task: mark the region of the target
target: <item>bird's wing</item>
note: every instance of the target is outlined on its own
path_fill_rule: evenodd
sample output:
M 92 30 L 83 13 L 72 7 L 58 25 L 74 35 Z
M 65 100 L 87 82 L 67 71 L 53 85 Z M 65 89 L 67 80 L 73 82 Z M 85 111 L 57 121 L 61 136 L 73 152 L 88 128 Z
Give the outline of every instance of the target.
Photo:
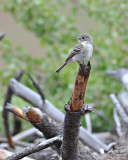
M 78 54 L 79 54 L 83 47 L 83 45 L 79 43 L 80 44 L 77 44 L 68 57 L 67 56 L 66 62 L 75 55 Z

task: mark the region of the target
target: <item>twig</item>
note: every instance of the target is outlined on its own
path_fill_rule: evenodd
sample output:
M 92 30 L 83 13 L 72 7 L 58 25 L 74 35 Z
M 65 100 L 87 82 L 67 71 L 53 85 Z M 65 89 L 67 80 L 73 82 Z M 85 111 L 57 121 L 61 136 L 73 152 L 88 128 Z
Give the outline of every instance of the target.
M 116 107 L 122 119 L 125 123 L 128 123 L 128 117 L 121 105 L 115 95 L 116 94 L 110 94 L 110 97 L 112 101 Z
M 53 145 L 59 142 L 60 143 L 62 139 L 60 136 L 59 136 L 52 138 L 45 141 L 37 145 L 26 147 L 28 148 L 23 149 L 23 151 L 21 151 L 12 155 L 5 159 L 6 160 L 18 160 L 33 153 L 40 151 Z
M 52 104 L 47 100 L 46 99 L 44 104 L 39 94 L 36 93 L 29 88 L 20 83 L 14 79 L 11 79 L 9 83 L 9 85 L 13 92 L 18 96 L 22 98 L 31 104 L 38 108 L 39 108 L 48 115 L 56 121 L 60 123 L 63 123 L 64 119 L 64 114 L 59 110 Z M 85 128 L 81 127 L 80 130 L 80 139 L 81 139 L 83 143 L 87 145 L 93 149 L 98 153 L 100 148 L 104 148 L 107 146 L 104 143 L 88 132 Z
M 10 86 L 8 84 L 8 86 L 5 99 L 4 103 L 3 114 L 2 112 L 4 123 L 5 131 L 8 141 L 8 142 L 10 146 L 10 147 L 14 147 L 14 144 L 12 140 L 9 126 L 8 121 L 8 113 L 6 109 L 5 108 L 6 104 L 11 102 L 12 96 L 13 96 L 13 92 Z M 15 77 L 15 80 L 19 81 L 21 78 L 24 72 L 25 71 L 23 71 L 19 72 Z M 20 130 L 19 126 L 21 125 L 17 126 L 17 129 Z M 16 119 L 15 122 L 16 124 Z
M 23 119 L 28 121 L 28 118 L 23 115 L 22 110 L 8 103 L 7 104 L 5 107 L 7 110 L 13 113 L 17 116 Z
M 14 153 L 7 150 L 3 149 L 0 148 L 0 160 L 6 160 L 4 159 L 11 155 Z M 35 159 L 27 157 L 22 160 L 35 160 Z
M 111 142 L 113 143 L 110 143 L 104 151 L 107 152 L 108 152 L 114 147 L 116 147 L 114 146 L 118 144 L 115 142 Z
M 116 131 L 118 136 L 120 137 L 122 134 L 121 129 L 121 125 L 117 112 L 117 108 L 114 108 L 113 115 L 116 125 Z
M 33 83 L 33 84 L 37 90 L 41 97 L 44 103 L 45 103 L 45 95 L 43 91 L 40 87 L 36 80 L 34 79 L 28 71 L 25 71 L 26 73 L 32 81 Z

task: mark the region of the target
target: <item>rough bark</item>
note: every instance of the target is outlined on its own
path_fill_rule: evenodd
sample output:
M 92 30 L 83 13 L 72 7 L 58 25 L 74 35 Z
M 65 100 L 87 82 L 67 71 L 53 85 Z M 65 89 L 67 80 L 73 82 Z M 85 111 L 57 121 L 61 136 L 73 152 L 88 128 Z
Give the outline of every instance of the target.
M 71 101 L 70 108 L 72 111 L 76 111 L 81 110 L 79 109 L 83 106 L 84 102 L 85 91 L 86 89 L 89 76 L 91 68 L 91 66 L 89 62 L 88 65 L 80 65 L 79 69 L 75 82 L 73 91 Z
M 63 129 L 64 130 L 63 133 L 62 151 L 62 159 L 65 160 L 77 160 L 78 158 L 78 144 L 79 132 L 81 116 L 81 112 L 78 112 L 66 111 L 64 124 Z

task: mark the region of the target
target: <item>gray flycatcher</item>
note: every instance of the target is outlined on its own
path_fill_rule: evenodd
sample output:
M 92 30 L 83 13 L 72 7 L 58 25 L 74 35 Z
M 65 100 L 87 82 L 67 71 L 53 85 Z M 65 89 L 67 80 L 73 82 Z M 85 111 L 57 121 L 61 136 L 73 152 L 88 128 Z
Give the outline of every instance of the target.
M 63 65 L 57 70 L 56 71 L 57 73 L 61 71 L 61 69 L 62 69 L 68 64 L 72 62 L 78 62 L 79 64 L 83 64 L 84 62 L 88 60 L 92 57 L 93 49 L 93 41 L 92 37 L 88 34 L 84 34 L 74 39 L 78 39 L 79 41 L 79 42 L 72 51 L 68 57 Z

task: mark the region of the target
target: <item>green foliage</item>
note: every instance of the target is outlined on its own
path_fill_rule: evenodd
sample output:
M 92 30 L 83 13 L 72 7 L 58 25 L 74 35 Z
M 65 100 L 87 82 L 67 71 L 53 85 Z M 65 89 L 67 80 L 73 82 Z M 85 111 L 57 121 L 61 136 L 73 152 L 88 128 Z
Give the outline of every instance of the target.
M 78 69 L 78 65 L 76 63 L 68 65 L 63 71 L 58 74 L 55 73 L 55 71 L 64 61 L 71 50 L 71 46 L 73 46 L 77 42 L 73 38 L 79 35 L 78 30 L 74 26 L 76 15 L 80 10 L 87 10 L 89 16 L 94 22 L 96 27 L 94 31 L 90 30 L 89 33 L 93 36 L 94 40 L 94 48 L 95 48 L 92 60 L 92 68 L 86 93 L 85 103 L 94 102 L 97 108 L 104 111 L 105 115 L 111 118 L 112 116 L 112 105 L 108 95 L 112 92 L 118 93 L 121 89 L 121 85 L 110 77 L 106 76 L 105 72 L 108 70 L 115 69 L 119 67 L 128 67 L 127 45 L 128 41 L 127 19 L 128 19 L 127 7 L 128 7 L 127 1 L 118 0 L 118 2 L 113 0 L 104 1 L 100 0 L 91 1 L 89 0 L 70 1 L 62 0 L 58 2 L 49 0 L 31 0 L 31 2 L 27 0 L 11 0 L 13 1 L 5 0 L 3 1 L 1 0 L 4 10 L 11 13 L 17 22 L 21 24 L 29 30 L 35 33 L 40 39 L 41 46 L 49 48 L 46 54 L 43 59 L 36 59 L 29 56 L 23 48 L 19 47 L 14 50 L 12 49 L 11 44 L 7 39 L 4 39 L 0 45 L 0 49 L 3 53 L 3 57 L 7 63 L 7 68 L 6 72 L 0 71 L 2 84 L 6 85 L 10 77 L 13 77 L 16 72 L 22 69 L 26 69 L 34 76 L 38 79 L 45 93 L 47 98 L 54 104 L 62 110 L 64 104 L 68 101 L 71 96 L 74 80 Z M 102 120 L 93 115 L 92 118 L 94 127 L 94 131 L 101 127 L 104 130 L 111 129 L 106 123 L 101 121 Z M 69 14 L 62 14 L 69 2 L 72 6 Z M 30 86 L 32 86 L 27 77 L 24 78 L 24 83 Z M 84 16 L 82 21 L 85 21 Z

